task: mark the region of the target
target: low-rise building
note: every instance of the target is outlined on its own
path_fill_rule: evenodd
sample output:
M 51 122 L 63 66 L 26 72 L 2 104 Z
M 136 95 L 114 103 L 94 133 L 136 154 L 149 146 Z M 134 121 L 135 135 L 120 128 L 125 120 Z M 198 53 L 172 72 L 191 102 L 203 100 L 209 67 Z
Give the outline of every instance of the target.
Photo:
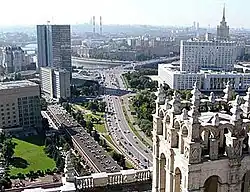
M 180 71 L 178 66 L 175 66 L 171 64 L 158 64 L 158 74 L 160 83 L 165 83 L 169 85 L 171 89 L 181 90 L 192 89 L 195 82 L 201 91 L 222 91 L 225 87 L 228 81 L 230 82 L 235 90 L 240 91 L 245 91 L 250 85 L 250 73 L 239 73 L 235 71 L 229 72 L 221 72 L 209 70 L 202 70 L 196 73 L 187 72 L 183 71 Z M 250 72 L 250 67 L 249 70 Z
M 0 131 L 6 132 L 27 131 L 35 131 L 36 128 L 41 128 L 41 117 L 40 94 L 40 89 L 38 84 L 25 80 L 23 81 L 18 81 L 4 82 L 0 83 Z

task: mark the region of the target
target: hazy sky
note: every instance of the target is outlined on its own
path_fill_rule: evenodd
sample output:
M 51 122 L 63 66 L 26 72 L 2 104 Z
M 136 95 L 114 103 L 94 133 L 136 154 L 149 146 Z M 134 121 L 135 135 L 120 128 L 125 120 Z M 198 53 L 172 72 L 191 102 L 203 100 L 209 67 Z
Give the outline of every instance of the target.
M 192 25 L 193 21 L 198 21 L 202 27 L 206 27 L 210 24 L 212 26 L 216 26 L 221 19 L 224 2 L 226 5 L 226 18 L 229 25 L 234 28 L 241 27 L 250 28 L 250 21 L 249 23 L 250 13 L 249 9 L 250 5 L 250 0 L 1 0 L 1 10 L 0 25 L 40 24 L 46 23 L 47 19 L 56 24 L 72 24 L 89 23 L 92 15 L 96 15 L 98 18 L 102 14 L 104 24 L 142 24 L 157 25 L 188 26 Z

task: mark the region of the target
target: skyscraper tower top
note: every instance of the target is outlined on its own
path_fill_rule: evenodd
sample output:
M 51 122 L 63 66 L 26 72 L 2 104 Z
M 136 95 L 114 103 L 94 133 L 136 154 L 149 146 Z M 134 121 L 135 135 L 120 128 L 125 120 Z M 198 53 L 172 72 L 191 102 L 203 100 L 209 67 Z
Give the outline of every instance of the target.
M 222 21 L 225 21 L 225 3 L 223 9 L 223 14 Z
M 217 40 L 224 41 L 228 41 L 229 39 L 229 26 L 227 26 L 227 23 L 225 17 L 225 4 L 223 8 L 223 12 L 222 21 L 221 20 L 220 25 L 217 26 Z

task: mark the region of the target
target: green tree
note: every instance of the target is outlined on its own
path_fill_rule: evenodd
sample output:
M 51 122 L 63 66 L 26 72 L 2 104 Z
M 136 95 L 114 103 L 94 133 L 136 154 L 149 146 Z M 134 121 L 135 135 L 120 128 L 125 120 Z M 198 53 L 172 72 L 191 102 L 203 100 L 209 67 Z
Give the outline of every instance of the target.
M 12 157 L 14 154 L 15 143 L 13 143 L 11 138 L 7 138 L 3 143 L 2 148 L 2 152 L 7 165 L 9 165 L 10 162 Z
M 86 128 L 89 133 L 93 130 L 93 124 L 91 120 L 87 120 L 86 123 Z

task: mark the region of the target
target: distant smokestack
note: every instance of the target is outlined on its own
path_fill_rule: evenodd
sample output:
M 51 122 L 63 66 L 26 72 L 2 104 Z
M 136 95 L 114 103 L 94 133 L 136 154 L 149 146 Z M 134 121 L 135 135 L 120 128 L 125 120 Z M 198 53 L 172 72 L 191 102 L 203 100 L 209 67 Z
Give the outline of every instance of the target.
M 100 16 L 100 35 L 102 35 L 102 16 Z
M 93 33 L 95 33 L 95 16 L 93 16 Z

